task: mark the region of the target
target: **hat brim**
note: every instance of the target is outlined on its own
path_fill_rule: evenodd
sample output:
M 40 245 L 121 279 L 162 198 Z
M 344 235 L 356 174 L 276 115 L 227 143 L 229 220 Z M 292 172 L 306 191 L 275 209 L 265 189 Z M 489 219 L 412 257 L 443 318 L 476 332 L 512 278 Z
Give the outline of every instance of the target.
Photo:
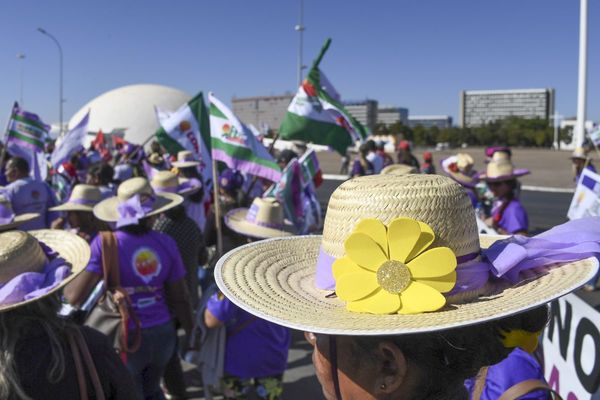
M 53 207 L 48 209 L 50 211 L 77 211 L 92 212 L 93 210 L 94 205 L 75 204 L 75 203 L 66 202 L 61 205 Z
M 526 175 L 530 174 L 530 171 L 527 169 L 515 169 L 512 174 L 506 175 L 502 175 L 494 177 L 490 177 L 486 175 L 488 174 L 483 173 L 479 175 L 479 179 L 488 182 L 497 182 L 510 180 Z
M 108 222 L 117 222 L 120 218 L 117 208 L 121 200 L 116 196 L 105 199 L 94 206 L 93 211 L 94 215 L 100 220 Z M 179 205 L 183 203 L 183 197 L 177 194 L 162 192 L 164 193 L 155 193 L 155 200 L 152 206 L 152 210 L 146 214 L 146 217 L 159 214 Z
M 0 312 L 6 311 L 35 302 L 60 290 L 71 281 L 80 273 L 85 270 L 90 258 L 90 247 L 84 239 L 74 234 L 65 231 L 52 229 L 53 230 L 46 229 L 44 230 L 38 230 L 28 231 L 29 234 L 55 251 L 71 265 L 71 274 L 59 284 L 51 290 L 37 297 L 20 302 L 7 305 L 0 305 Z
M 194 167 L 200 165 L 200 162 L 196 161 L 185 161 L 179 162 L 176 161 L 171 163 L 171 165 L 175 167 L 180 168 Z
M 0 224 L 0 232 L 2 232 L 10 230 L 19 226 L 24 223 L 31 221 L 39 217 L 41 215 L 38 213 L 26 213 L 24 214 L 16 215 L 13 220 L 13 221 L 7 224 Z
M 264 239 L 281 237 L 294 235 L 294 228 L 292 224 L 285 224 L 283 229 L 279 229 L 267 227 L 255 224 L 246 220 L 247 213 L 249 209 L 247 208 L 238 208 L 227 213 L 224 219 L 225 224 L 232 230 L 242 235 L 258 239 Z
M 557 268 L 551 268 L 541 277 L 503 290 L 497 294 L 480 298 L 466 304 L 449 304 L 440 311 L 413 315 L 377 315 L 348 312 L 342 300 L 326 297 L 333 292 L 316 289 L 314 282 L 316 265 L 322 236 L 296 236 L 289 238 L 269 239 L 240 247 L 229 252 L 218 261 L 215 270 L 216 281 L 223 294 L 241 308 L 261 318 L 289 328 L 323 334 L 352 335 L 395 335 L 437 331 L 480 323 L 519 313 L 547 303 L 572 291 L 583 285 L 593 277 L 598 268 L 598 261 L 594 258 L 564 264 Z M 483 248 L 502 237 L 480 235 Z

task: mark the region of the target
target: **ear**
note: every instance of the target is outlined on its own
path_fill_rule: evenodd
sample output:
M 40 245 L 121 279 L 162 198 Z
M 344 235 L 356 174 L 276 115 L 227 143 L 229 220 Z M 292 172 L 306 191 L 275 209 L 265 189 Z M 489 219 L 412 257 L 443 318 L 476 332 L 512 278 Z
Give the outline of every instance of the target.
M 402 351 L 391 341 L 386 340 L 379 343 L 377 347 L 378 357 L 380 361 L 380 372 L 377 379 L 376 393 L 378 394 L 377 398 L 381 397 L 385 398 L 406 384 L 408 368 L 408 363 Z

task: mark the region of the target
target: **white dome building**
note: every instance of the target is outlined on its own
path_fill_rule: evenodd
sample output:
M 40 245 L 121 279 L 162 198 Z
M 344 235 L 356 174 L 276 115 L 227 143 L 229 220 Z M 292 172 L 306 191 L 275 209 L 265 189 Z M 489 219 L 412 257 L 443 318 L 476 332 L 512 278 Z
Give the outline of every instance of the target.
M 170 87 L 153 84 L 138 84 L 120 87 L 104 93 L 90 101 L 71 117 L 68 127 L 74 127 L 90 109 L 90 115 L 88 131 L 96 133 L 99 129 L 108 134 L 114 130 L 124 130 L 125 134 L 124 139 L 135 144 L 141 144 L 151 135 L 156 132 L 159 126 L 155 113 L 155 106 L 165 111 L 174 111 L 191 99 L 187 93 Z

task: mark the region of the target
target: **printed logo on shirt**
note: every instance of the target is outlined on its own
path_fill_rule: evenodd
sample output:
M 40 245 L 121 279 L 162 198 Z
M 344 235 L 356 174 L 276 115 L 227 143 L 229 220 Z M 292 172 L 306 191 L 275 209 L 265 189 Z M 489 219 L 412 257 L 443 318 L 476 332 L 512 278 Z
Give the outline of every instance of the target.
M 36 200 L 40 197 L 40 192 L 36 190 L 33 190 L 31 193 L 31 197 Z
M 149 283 L 153 278 L 159 275 L 162 267 L 159 256 L 151 249 L 147 247 L 143 247 L 135 251 L 132 258 L 132 263 L 135 274 L 141 278 L 145 283 Z

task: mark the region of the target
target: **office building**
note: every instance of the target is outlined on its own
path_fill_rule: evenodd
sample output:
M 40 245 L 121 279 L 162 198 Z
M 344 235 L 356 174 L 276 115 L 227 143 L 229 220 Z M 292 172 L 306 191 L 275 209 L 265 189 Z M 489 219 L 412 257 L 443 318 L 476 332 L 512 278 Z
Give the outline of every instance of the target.
M 370 99 L 358 101 L 344 101 L 344 108 L 359 122 L 364 126 L 371 132 L 373 132 L 377 123 L 378 101 Z
M 479 126 L 490 122 L 509 117 L 535 118 L 548 119 L 554 114 L 555 94 L 554 89 L 547 89 L 494 90 L 478 90 L 462 91 L 460 94 L 460 101 L 459 124 L 462 127 L 468 127 Z
M 386 126 L 390 126 L 400 121 L 404 125 L 408 125 L 408 109 L 399 107 L 387 106 L 383 106 L 378 108 L 377 113 L 377 124 L 382 124 Z
M 417 115 L 413 116 L 408 116 L 408 126 L 412 128 L 420 125 L 426 128 L 437 127 L 441 129 L 444 128 L 450 128 L 452 125 L 452 117 L 447 115 Z
M 232 108 L 235 115 L 245 124 L 252 124 L 259 130 L 263 132 L 269 129 L 277 132 L 286 113 L 288 107 L 294 96 L 293 94 L 282 94 L 284 95 L 251 97 L 243 98 L 232 98 Z

